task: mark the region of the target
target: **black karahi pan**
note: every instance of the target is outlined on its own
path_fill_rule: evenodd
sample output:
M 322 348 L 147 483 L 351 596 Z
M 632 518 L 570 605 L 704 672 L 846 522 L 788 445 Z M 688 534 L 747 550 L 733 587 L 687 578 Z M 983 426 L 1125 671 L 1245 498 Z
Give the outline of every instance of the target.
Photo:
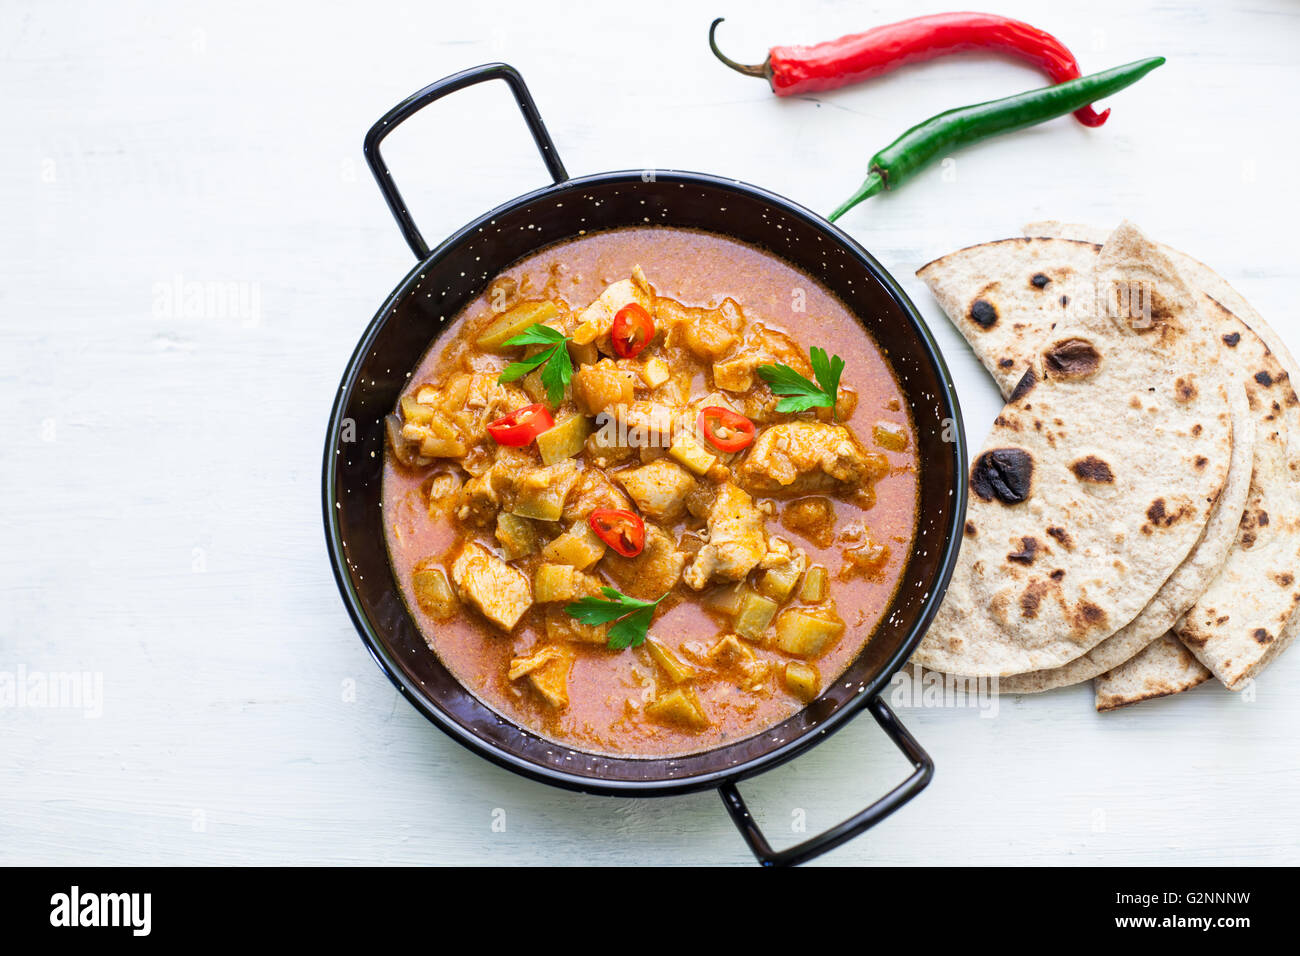
M 373 659 L 414 706 L 453 739 L 495 763 L 533 779 L 580 792 L 622 796 L 661 796 L 714 788 L 760 863 L 775 865 L 804 862 L 863 832 L 919 793 L 931 779 L 934 763 L 879 696 L 919 643 L 945 591 L 960 544 L 965 505 L 967 465 L 958 402 L 941 355 L 913 304 L 889 273 L 850 237 L 813 212 L 773 193 L 723 177 L 676 171 L 636 170 L 569 178 L 519 73 L 499 62 L 476 67 L 435 82 L 401 103 L 375 124 L 365 139 L 365 156 L 417 262 L 369 323 L 346 368 L 330 415 L 323 467 L 323 517 L 329 555 L 344 603 Z M 916 427 L 921 472 L 918 531 L 899 589 L 876 634 L 839 679 L 799 713 L 760 734 L 701 753 L 661 759 L 611 757 L 567 749 L 500 716 L 463 687 L 426 646 L 400 595 L 386 548 L 380 508 L 385 416 L 392 411 L 411 370 L 456 313 L 510 265 L 548 245 L 597 230 L 647 223 L 712 231 L 768 250 L 816 278 L 839 296 L 882 346 L 906 395 Z M 510 201 L 464 226 L 430 250 L 408 212 L 378 148 L 390 131 L 426 105 L 452 92 L 493 78 L 508 83 L 554 182 Z M 738 782 L 790 760 L 832 733 L 865 707 L 913 765 L 912 774 L 875 803 L 831 829 L 786 850 L 774 851 L 753 820 L 737 788 Z

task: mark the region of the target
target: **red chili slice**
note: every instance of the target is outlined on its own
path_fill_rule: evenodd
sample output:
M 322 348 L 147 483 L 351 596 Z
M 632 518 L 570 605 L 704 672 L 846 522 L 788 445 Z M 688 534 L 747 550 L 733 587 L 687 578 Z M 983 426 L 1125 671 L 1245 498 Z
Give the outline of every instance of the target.
M 755 424 L 744 416 L 729 409 L 719 406 L 707 406 L 701 410 L 697 423 L 698 428 L 709 443 L 719 450 L 725 452 L 735 452 L 747 447 L 753 442 L 755 435 Z
M 492 438 L 500 445 L 517 447 L 527 445 L 539 435 L 554 426 L 554 420 L 546 405 L 541 402 L 525 406 L 510 414 L 488 424 L 487 429 Z
M 622 358 L 634 358 L 649 345 L 655 334 L 655 327 L 652 319 L 645 309 L 637 303 L 630 303 L 619 310 L 614 319 L 611 331 L 611 344 L 616 355 Z
M 592 511 L 588 520 L 590 527 L 600 539 L 624 557 L 634 557 L 642 552 L 645 542 L 645 525 L 642 519 L 632 511 L 620 509 L 597 508 Z

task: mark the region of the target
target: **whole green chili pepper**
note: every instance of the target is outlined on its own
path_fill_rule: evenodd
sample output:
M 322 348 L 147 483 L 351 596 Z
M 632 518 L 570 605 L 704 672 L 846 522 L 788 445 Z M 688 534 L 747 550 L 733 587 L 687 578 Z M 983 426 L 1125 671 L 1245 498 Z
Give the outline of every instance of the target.
M 833 222 L 860 202 L 884 190 L 896 188 L 941 153 L 990 137 L 1034 125 L 1072 112 L 1094 101 L 1126 88 L 1166 61 L 1163 57 L 1153 57 L 1051 86 L 996 100 L 958 108 L 941 113 L 913 127 L 872 157 L 868 176 L 857 192 L 828 217 Z

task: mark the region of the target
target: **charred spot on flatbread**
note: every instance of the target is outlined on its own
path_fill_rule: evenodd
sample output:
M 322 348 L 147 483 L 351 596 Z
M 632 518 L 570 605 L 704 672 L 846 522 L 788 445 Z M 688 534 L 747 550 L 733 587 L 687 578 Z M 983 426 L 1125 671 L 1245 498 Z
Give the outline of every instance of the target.
M 1188 378 L 1179 377 L 1175 382 L 1175 396 L 1178 401 L 1183 402 L 1189 402 L 1197 397 L 1198 391 L 1194 383 Z
M 1084 600 L 1079 602 L 1069 613 L 1068 617 L 1072 633 L 1081 636 L 1094 629 L 1104 626 L 1107 620 L 1107 615 L 1104 609 L 1089 601 Z
M 1037 383 L 1038 379 L 1036 374 L 1033 368 L 1029 368 L 1025 372 L 1011 393 L 1009 400 L 1011 402 L 1015 402 L 1027 395 L 1034 387 Z
M 967 520 L 964 526 L 964 534 L 969 537 L 975 537 L 977 534 L 977 529 L 973 521 Z
M 989 302 L 982 298 L 977 298 L 972 303 L 969 310 L 969 318 L 982 328 L 987 329 L 992 327 L 997 321 L 999 316 L 996 308 Z
M 1015 359 L 1008 357 L 999 360 L 998 365 L 1000 369 L 1009 369 L 1015 366 Z
M 1094 455 L 1087 455 L 1072 463 L 1069 467 L 1072 472 L 1080 481 L 1097 484 L 1109 484 L 1114 483 L 1115 479 L 1114 473 L 1106 461 Z
M 1222 341 L 1230 348 L 1235 348 L 1239 343 L 1242 335 L 1238 332 L 1232 332 L 1222 335 Z
M 1049 584 L 1036 577 L 1028 583 L 1019 600 L 1022 616 L 1027 619 L 1033 619 L 1037 616 L 1042 599 L 1049 592 Z
M 1013 562 L 1028 565 L 1032 564 L 1038 552 L 1040 544 L 1033 536 L 1022 536 L 1019 543 L 1019 550 L 1006 555 L 1006 560 Z
M 1040 290 L 1047 286 L 1051 280 L 1048 276 L 1040 272 L 1032 276 L 1030 282 L 1033 287 Z
M 1045 372 L 1052 378 L 1062 380 L 1079 380 L 1095 374 L 1101 366 L 1101 355 L 1093 344 L 1085 338 L 1073 337 L 1059 341 L 1046 350 L 1043 355 Z
M 1264 628 L 1256 628 L 1253 632 L 1252 637 L 1259 645 L 1266 645 L 1270 643 L 1274 640 L 1274 636 Z
M 1265 387 L 1270 387 L 1273 383 L 1273 378 L 1267 370 L 1262 370 L 1254 374 L 1254 380 L 1261 385 Z
M 996 500 L 1008 505 L 1021 503 L 1029 497 L 1033 473 L 1033 458 L 1025 449 L 1011 447 L 988 450 L 978 457 L 972 470 L 971 479 L 972 490 L 981 500 L 988 501 Z
M 1187 505 L 1182 505 L 1172 510 L 1163 497 L 1154 499 L 1146 511 L 1146 516 L 1150 524 L 1142 527 L 1143 533 L 1150 533 L 1150 527 L 1169 528 L 1193 513 L 1194 509 Z
M 1046 531 L 1047 535 L 1051 537 L 1055 540 L 1064 548 L 1068 551 L 1073 549 L 1073 540 L 1067 531 L 1063 527 L 1055 526 L 1047 526 Z
M 1276 584 L 1283 588 L 1289 588 L 1294 582 L 1294 575 L 1288 572 L 1273 572 L 1270 576 Z
M 1135 326 L 1139 331 L 1158 331 L 1163 341 L 1168 333 L 1182 332 L 1182 326 L 1178 318 L 1182 310 L 1178 302 L 1167 299 L 1158 283 L 1152 283 L 1144 299 L 1144 303 L 1149 303 L 1149 315 L 1144 312 L 1142 318 L 1147 320 L 1144 328 Z M 1133 294 L 1135 299 L 1139 297 L 1139 291 L 1134 289 Z
M 1248 507 L 1241 516 L 1239 527 L 1244 531 L 1253 532 L 1259 528 L 1268 526 L 1270 519 L 1268 512 L 1262 509 L 1252 510 Z

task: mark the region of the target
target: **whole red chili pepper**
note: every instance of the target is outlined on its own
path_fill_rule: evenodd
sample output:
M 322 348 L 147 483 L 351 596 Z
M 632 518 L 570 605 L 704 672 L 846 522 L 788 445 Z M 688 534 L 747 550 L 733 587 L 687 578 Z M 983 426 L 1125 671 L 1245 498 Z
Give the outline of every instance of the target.
M 980 50 L 998 50 L 1035 65 L 1057 83 L 1077 78 L 1082 74 L 1073 53 L 1055 37 L 1024 22 L 987 13 L 959 12 L 918 17 L 810 46 L 772 46 L 764 63 L 755 65 L 738 64 L 721 54 L 713 38 L 721 17 L 710 26 L 710 47 L 721 62 L 743 74 L 767 78 L 774 93 L 783 96 L 833 89 L 890 72 L 902 65 L 929 60 L 949 53 Z M 1099 114 L 1089 105 L 1076 110 L 1074 116 L 1087 127 L 1101 126 L 1109 114 L 1109 109 Z

